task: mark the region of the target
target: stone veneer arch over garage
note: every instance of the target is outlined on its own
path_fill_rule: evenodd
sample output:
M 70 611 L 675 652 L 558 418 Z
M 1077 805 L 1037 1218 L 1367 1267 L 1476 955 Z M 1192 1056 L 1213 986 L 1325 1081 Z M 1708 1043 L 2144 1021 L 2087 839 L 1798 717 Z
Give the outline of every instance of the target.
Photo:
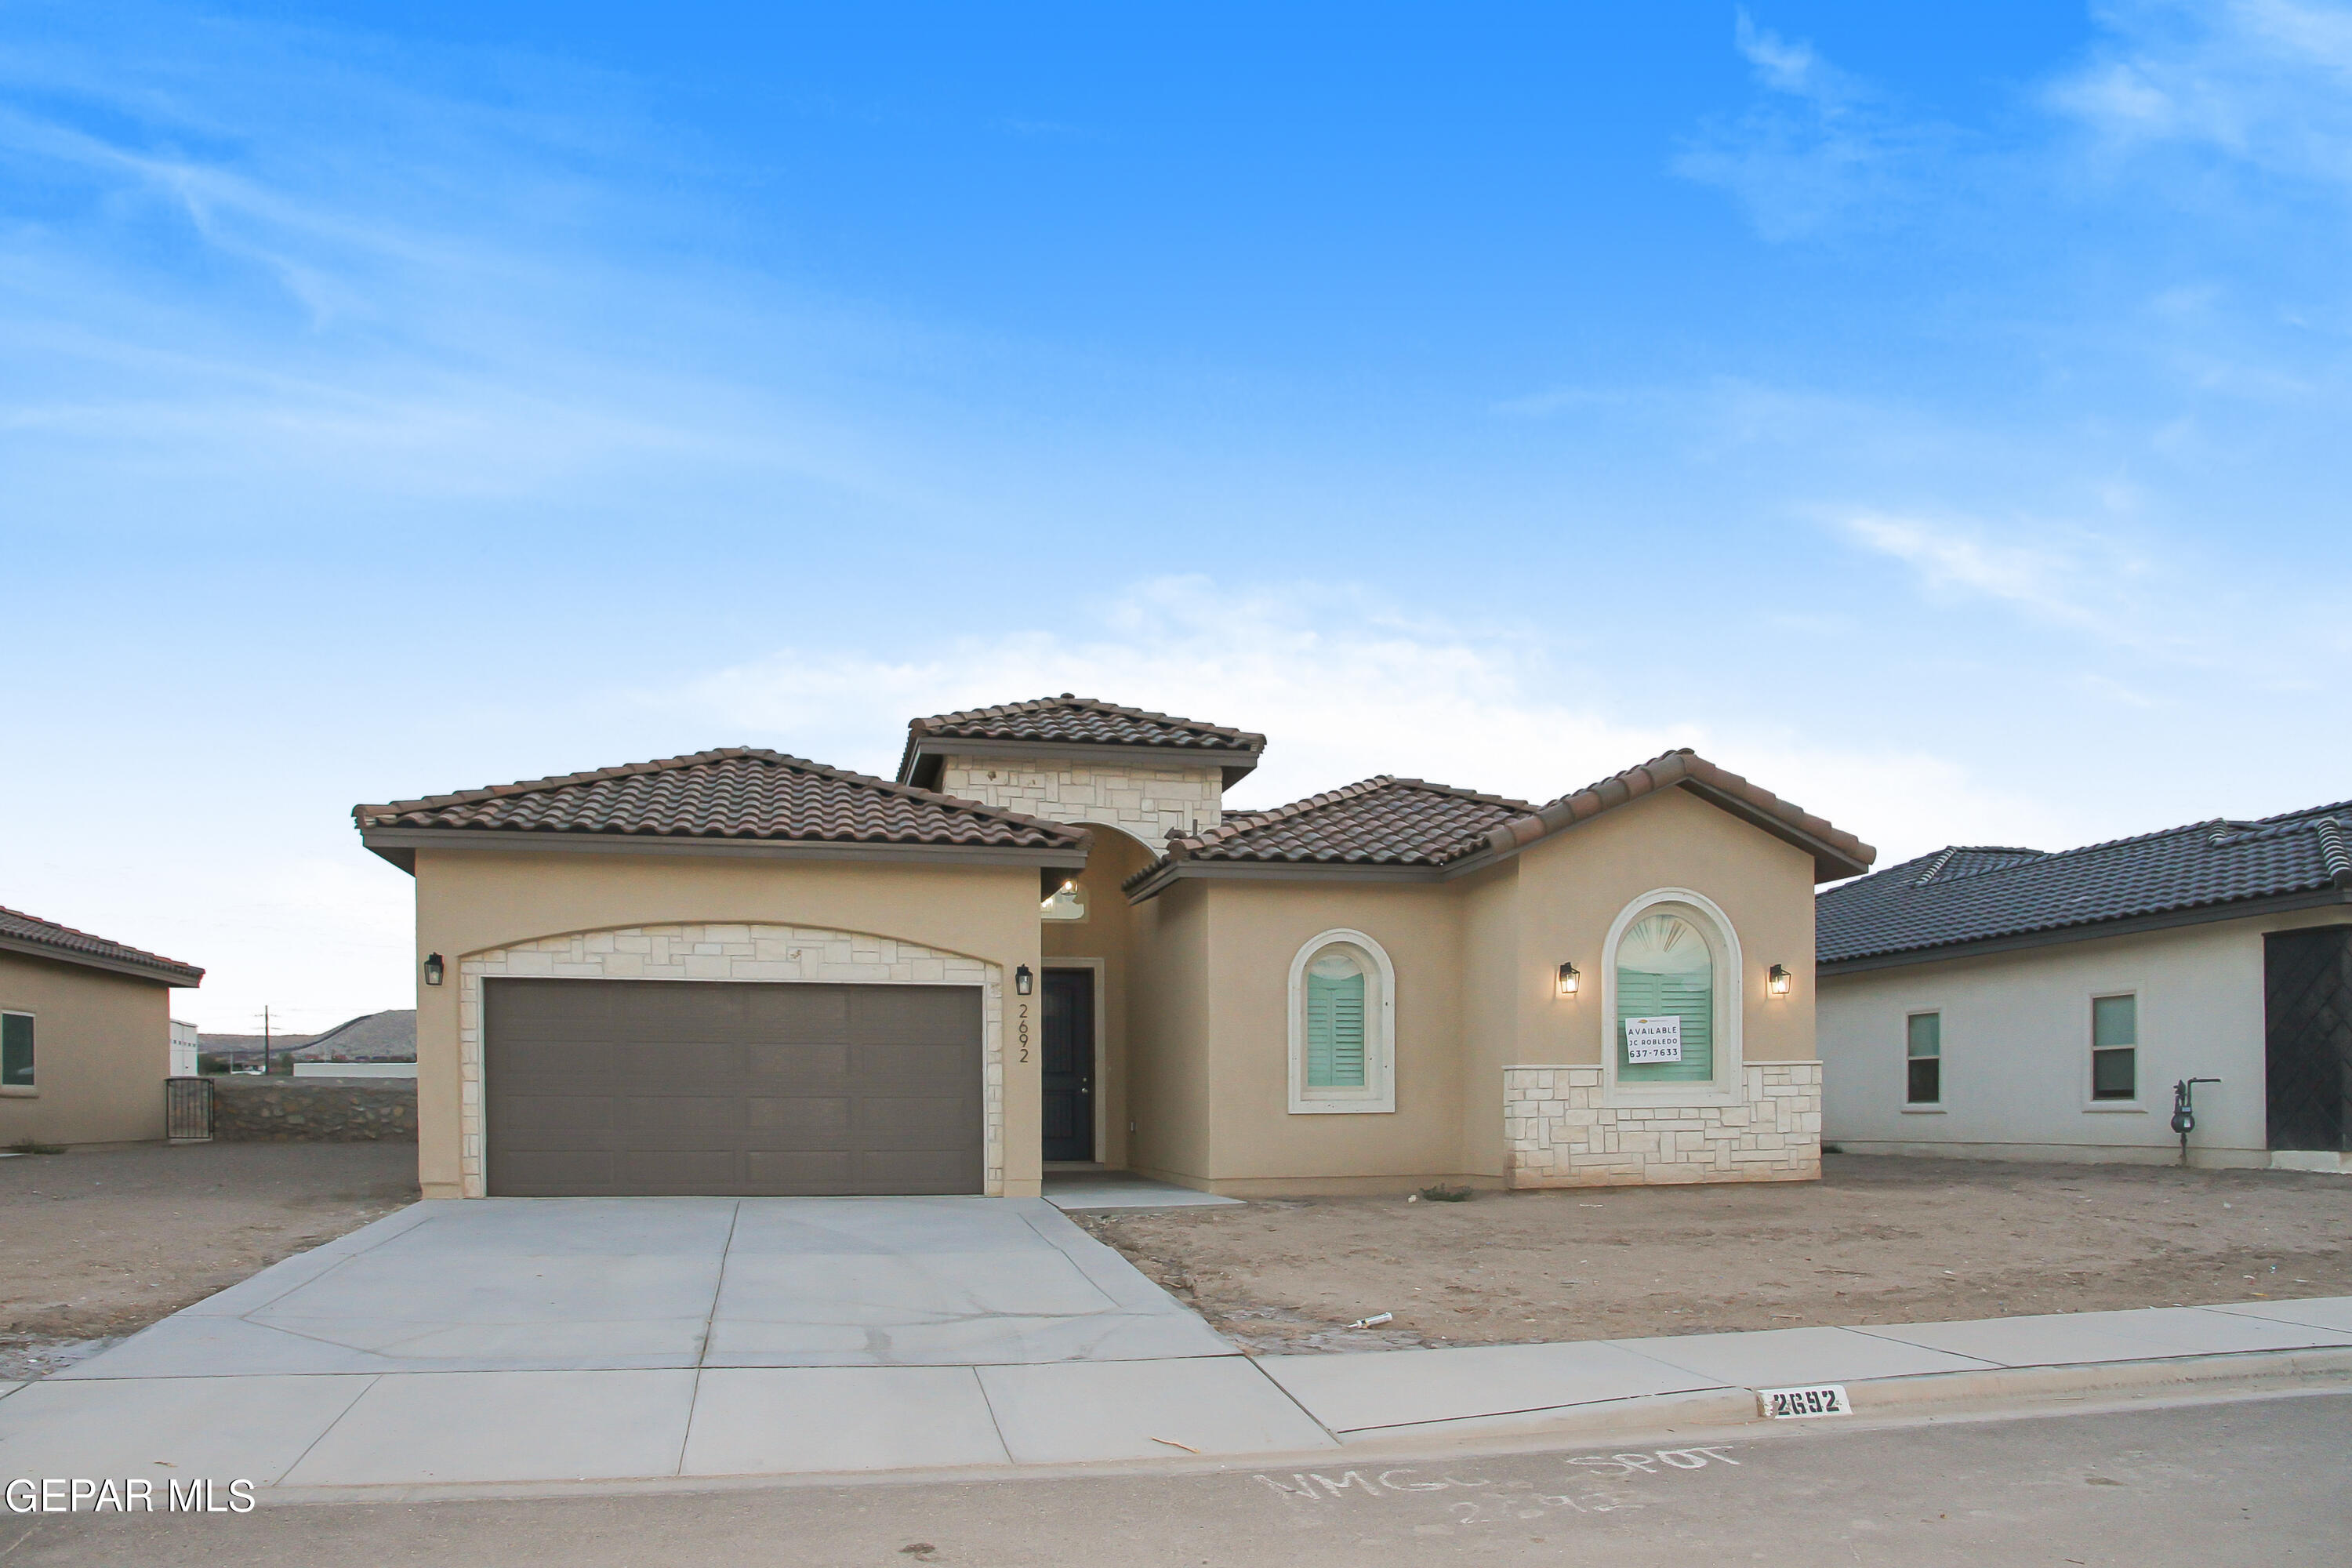
M 870 933 L 767 923 L 696 923 L 635 926 L 562 933 L 466 954 L 459 961 L 460 1160 L 463 1196 L 487 1196 L 480 986 L 485 979 L 512 977 L 583 979 L 900 984 L 971 984 L 982 989 L 984 1194 L 1001 1197 L 1004 1189 L 1004 1071 L 1003 1055 L 1003 973 L 999 964 Z

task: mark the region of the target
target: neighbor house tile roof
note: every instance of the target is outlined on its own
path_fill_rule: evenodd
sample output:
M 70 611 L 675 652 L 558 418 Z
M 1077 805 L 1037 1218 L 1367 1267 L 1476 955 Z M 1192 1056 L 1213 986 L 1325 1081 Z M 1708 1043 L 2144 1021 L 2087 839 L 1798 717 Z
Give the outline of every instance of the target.
M 1509 854 L 1554 833 L 1656 791 L 1678 787 L 1813 853 L 1821 876 L 1850 876 L 1866 868 L 1875 853 L 1867 844 L 1685 749 L 1672 752 L 1539 806 L 1519 800 L 1384 775 L 1264 812 L 1235 816 L 1215 829 L 1170 837 L 1165 857 L 1127 881 L 1131 891 L 1165 879 L 1189 862 L 1327 864 L 1336 866 L 1418 866 L 1437 870 Z
M 1951 847 L 1824 891 L 1818 899 L 1817 958 L 1823 965 L 1904 953 L 1928 959 L 1939 949 L 2196 910 L 2226 919 L 2235 904 L 2301 894 L 2343 894 L 2352 888 L 2352 803 L 2341 803 L 2252 821 L 2211 820 L 2053 854 L 2013 847 Z
M 147 952 L 12 910 L 0 908 L 0 950 L 17 951 L 100 968 L 138 973 L 179 986 L 197 986 L 205 972 L 203 968 Z
M 1212 861 L 1307 862 L 1441 866 L 1488 848 L 1488 832 L 1534 809 L 1528 803 L 1417 780 L 1381 775 L 1267 811 L 1236 815 L 1218 827 L 1169 840 L 1170 858 Z
M 1081 830 L 757 748 L 736 747 L 415 800 L 352 808 L 362 830 L 401 829 L 983 847 L 1078 849 L 1088 841 Z

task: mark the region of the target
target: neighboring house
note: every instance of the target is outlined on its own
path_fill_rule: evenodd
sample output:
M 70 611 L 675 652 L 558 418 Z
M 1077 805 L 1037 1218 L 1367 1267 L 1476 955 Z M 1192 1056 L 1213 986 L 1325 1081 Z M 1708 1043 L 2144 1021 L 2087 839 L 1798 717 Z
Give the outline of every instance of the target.
M 1849 1150 L 2003 1157 L 2159 1162 L 2179 1158 L 2181 1142 L 2170 1125 L 2175 1083 L 2197 1077 L 2221 1080 L 2195 1087 L 2191 1157 L 2197 1164 L 2352 1170 L 2352 808 L 2343 804 L 2252 821 L 2214 820 L 2056 854 L 2012 847 L 1953 847 L 1823 892 L 1820 901 L 1819 1028 L 1827 1084 L 1826 1136 Z
M 9 910 L 0 908 L 0 1147 L 24 1141 L 59 1145 L 154 1141 L 164 1138 L 164 1079 L 173 1070 L 172 990 L 199 985 L 203 969 Z
M 1818 1173 L 1819 1080 L 1813 1041 L 1813 888 L 1867 869 L 1869 847 L 1685 751 L 1541 805 L 1384 775 L 1273 810 L 1225 816 L 1223 792 L 1258 764 L 1262 735 L 1066 696 L 914 721 L 895 782 L 745 747 L 353 810 L 364 844 L 416 879 L 420 1176 L 427 1196 L 661 1193 L 1037 1193 L 1048 1162 L 1094 1162 L 1223 1193 L 1394 1191 L 1444 1180 L 1491 1186 L 1810 1178 Z

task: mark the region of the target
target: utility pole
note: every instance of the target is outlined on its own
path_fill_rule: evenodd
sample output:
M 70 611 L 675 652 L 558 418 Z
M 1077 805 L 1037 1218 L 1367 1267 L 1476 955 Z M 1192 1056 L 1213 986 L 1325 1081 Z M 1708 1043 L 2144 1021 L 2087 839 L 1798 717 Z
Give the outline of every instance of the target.
M 268 1076 L 272 1066 L 271 1045 L 271 1021 L 269 1005 L 265 1005 L 262 1013 L 264 1045 L 264 1076 Z

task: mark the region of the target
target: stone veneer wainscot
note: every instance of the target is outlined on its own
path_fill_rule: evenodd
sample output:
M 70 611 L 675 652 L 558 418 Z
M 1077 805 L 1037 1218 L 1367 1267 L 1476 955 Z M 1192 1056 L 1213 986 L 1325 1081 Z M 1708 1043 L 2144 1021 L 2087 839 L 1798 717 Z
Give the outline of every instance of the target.
M 1516 1066 L 1504 1068 L 1507 1184 L 1515 1188 L 1650 1184 L 1701 1182 L 1811 1180 L 1820 1176 L 1821 1063 L 1816 1062 L 1748 1063 L 1741 1073 L 1746 1093 L 1740 1102 L 1675 1105 L 1609 1103 L 1601 1066 Z
M 480 984 L 488 978 L 516 977 L 627 980 L 789 982 L 977 985 L 982 989 L 984 1124 L 984 1193 L 992 1197 L 1003 1194 L 1004 1168 L 1002 969 L 995 963 L 876 935 L 827 929 L 740 923 L 642 926 L 560 935 L 467 955 L 460 963 L 459 1041 L 461 1073 L 461 1173 L 464 1196 L 485 1196 Z

